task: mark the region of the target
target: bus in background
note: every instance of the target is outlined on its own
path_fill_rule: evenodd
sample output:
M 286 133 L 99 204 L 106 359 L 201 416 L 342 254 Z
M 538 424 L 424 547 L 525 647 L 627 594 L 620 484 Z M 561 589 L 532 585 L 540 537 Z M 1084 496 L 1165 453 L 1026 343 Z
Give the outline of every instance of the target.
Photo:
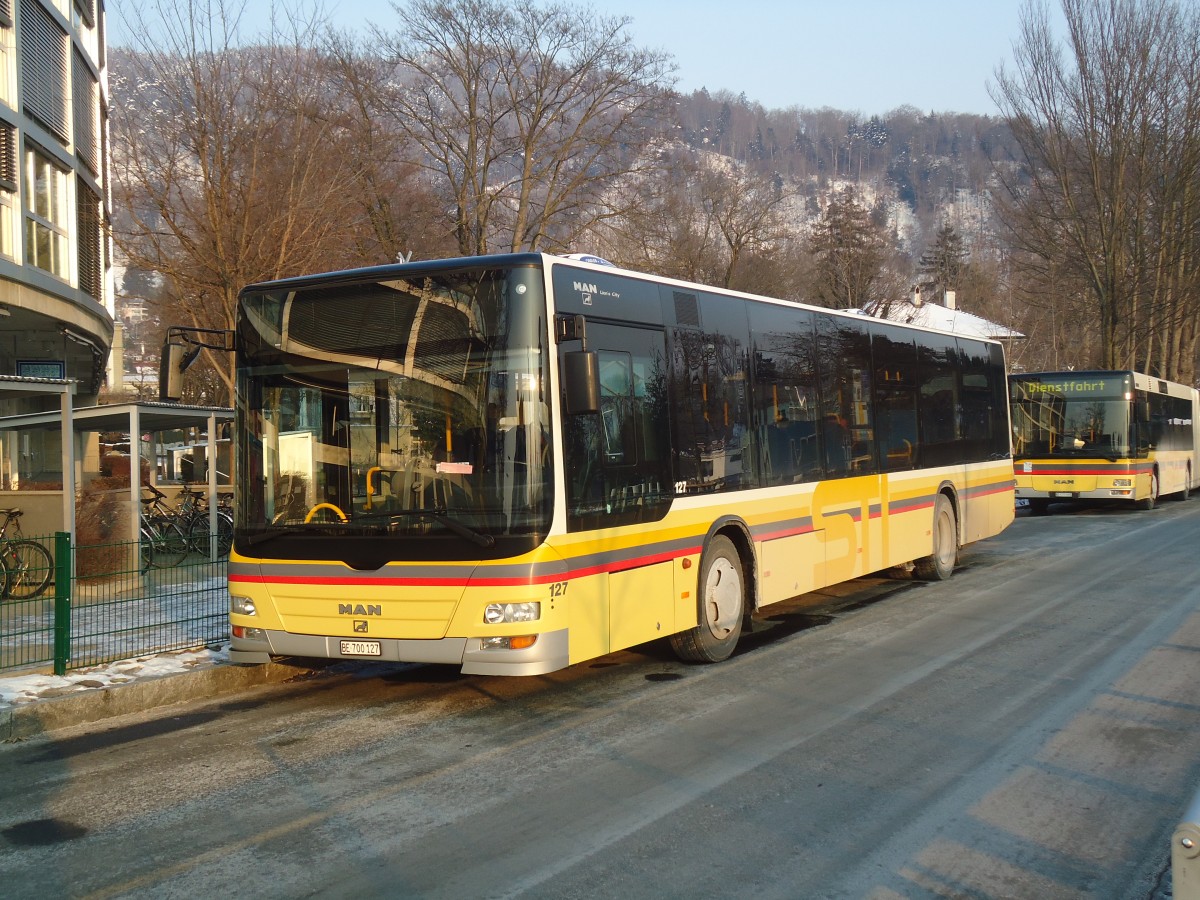
M 1017 500 L 1026 500 L 1033 514 L 1045 514 L 1052 501 L 1097 500 L 1126 502 L 1151 510 L 1162 494 L 1186 500 L 1200 475 L 1200 395 L 1196 389 L 1132 371 L 1069 371 L 1013 374 L 1009 378 Z
M 921 578 L 949 578 L 963 544 L 997 534 L 1013 520 L 1015 510 L 1003 352 L 999 344 L 627 271 L 587 260 L 530 253 L 398 264 L 252 285 L 241 292 L 237 325 L 237 513 L 229 576 L 233 661 L 257 664 L 282 655 L 454 664 L 473 674 L 537 675 L 662 637 L 686 660 L 716 662 L 731 655 L 747 617 L 769 604 L 858 576 L 911 563 Z

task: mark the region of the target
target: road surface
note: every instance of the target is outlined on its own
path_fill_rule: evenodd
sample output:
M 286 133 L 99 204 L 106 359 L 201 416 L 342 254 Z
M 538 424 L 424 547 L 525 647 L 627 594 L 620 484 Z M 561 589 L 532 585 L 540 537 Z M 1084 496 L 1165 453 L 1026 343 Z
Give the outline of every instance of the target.
M 730 661 L 714 666 L 684 665 L 657 643 L 536 678 L 465 677 L 448 668 L 376 665 L 338 666 L 304 681 L 112 720 L 0 747 L 0 893 L 7 897 L 301 897 L 556 898 L 1038 897 L 1138 898 L 1162 895 L 1170 833 L 1200 781 L 1200 699 L 1194 687 L 1200 659 L 1200 499 L 1148 511 L 1072 509 L 1047 518 L 1020 517 L 1003 535 L 966 549 L 958 574 L 937 585 L 877 577 L 770 608 Z

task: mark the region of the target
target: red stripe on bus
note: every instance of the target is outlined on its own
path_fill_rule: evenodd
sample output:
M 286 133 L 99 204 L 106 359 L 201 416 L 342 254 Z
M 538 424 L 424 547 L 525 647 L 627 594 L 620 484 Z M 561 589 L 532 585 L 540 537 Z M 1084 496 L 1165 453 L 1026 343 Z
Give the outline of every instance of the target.
M 605 573 L 615 573 L 671 560 L 701 552 L 699 546 L 682 550 L 662 552 L 613 562 L 531 577 L 466 577 L 462 578 L 382 577 L 369 578 L 338 576 L 287 576 L 230 574 L 230 582 L 281 585 L 392 587 L 408 586 L 443 587 L 497 587 L 545 584 Z

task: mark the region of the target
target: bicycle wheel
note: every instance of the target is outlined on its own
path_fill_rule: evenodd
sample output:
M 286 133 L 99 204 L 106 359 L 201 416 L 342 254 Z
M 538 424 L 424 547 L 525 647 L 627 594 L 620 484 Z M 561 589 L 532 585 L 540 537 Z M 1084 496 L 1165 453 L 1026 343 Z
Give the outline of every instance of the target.
M 232 517 L 220 511 L 217 518 L 218 528 L 218 549 L 221 556 L 224 557 L 229 555 L 232 547 L 234 535 L 234 529 Z
M 51 580 L 53 573 L 53 559 L 48 549 L 38 542 L 33 540 L 22 539 L 10 542 L 4 547 L 3 556 L 8 572 L 5 594 L 15 599 L 27 599 L 39 596 L 45 591 Z
M 141 529 L 139 542 L 140 560 L 140 569 L 143 574 L 154 566 L 154 548 L 156 541 L 153 531 L 144 525 Z
M 153 534 L 153 564 L 158 567 L 165 568 L 176 566 L 186 558 L 190 550 L 188 535 L 176 521 L 169 519 L 158 519 L 151 522 L 151 530 Z
M 210 552 L 210 541 L 209 520 L 207 514 L 192 521 L 189 534 L 191 548 L 207 558 Z M 222 513 L 217 515 L 217 551 L 219 558 L 229 555 L 233 540 L 233 528 L 232 521 Z

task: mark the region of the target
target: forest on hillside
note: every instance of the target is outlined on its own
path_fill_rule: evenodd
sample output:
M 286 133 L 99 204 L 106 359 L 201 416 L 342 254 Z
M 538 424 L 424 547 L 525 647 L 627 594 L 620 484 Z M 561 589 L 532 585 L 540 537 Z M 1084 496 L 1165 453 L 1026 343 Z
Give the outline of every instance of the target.
M 109 59 L 114 188 L 113 232 L 131 295 L 151 294 L 157 322 L 230 328 L 239 287 L 258 280 L 390 261 L 530 249 L 596 253 L 629 268 L 833 307 L 875 308 L 904 300 L 916 288 L 936 303 L 953 289 L 959 307 L 1025 335 L 1008 348 L 1013 369 L 1129 366 L 1188 381 L 1195 379 L 1199 204 L 1191 188 L 1200 181 L 1200 64 L 1180 54 L 1182 35 L 1200 33 L 1191 10 L 1163 0 L 1119 0 L 1105 10 L 1079 0 L 1063 0 L 1075 60 L 1090 59 L 1089 79 L 1071 78 L 1071 56 L 1042 54 L 1049 25 L 1031 12 L 1018 45 L 1019 72 L 999 85 L 1003 118 L 901 108 L 871 117 L 828 108 L 767 109 L 739 94 L 673 91 L 668 54 L 634 46 L 622 23 L 576 7 L 543 8 L 530 0 L 414 0 L 391 32 L 368 41 L 300 20 L 250 47 L 240 43 L 222 4 L 174 0 L 135 48 L 113 49 Z M 211 359 L 193 389 L 210 399 L 228 395 L 229 364 Z M 1156 64 L 1133 70 L 1134 51 Z

